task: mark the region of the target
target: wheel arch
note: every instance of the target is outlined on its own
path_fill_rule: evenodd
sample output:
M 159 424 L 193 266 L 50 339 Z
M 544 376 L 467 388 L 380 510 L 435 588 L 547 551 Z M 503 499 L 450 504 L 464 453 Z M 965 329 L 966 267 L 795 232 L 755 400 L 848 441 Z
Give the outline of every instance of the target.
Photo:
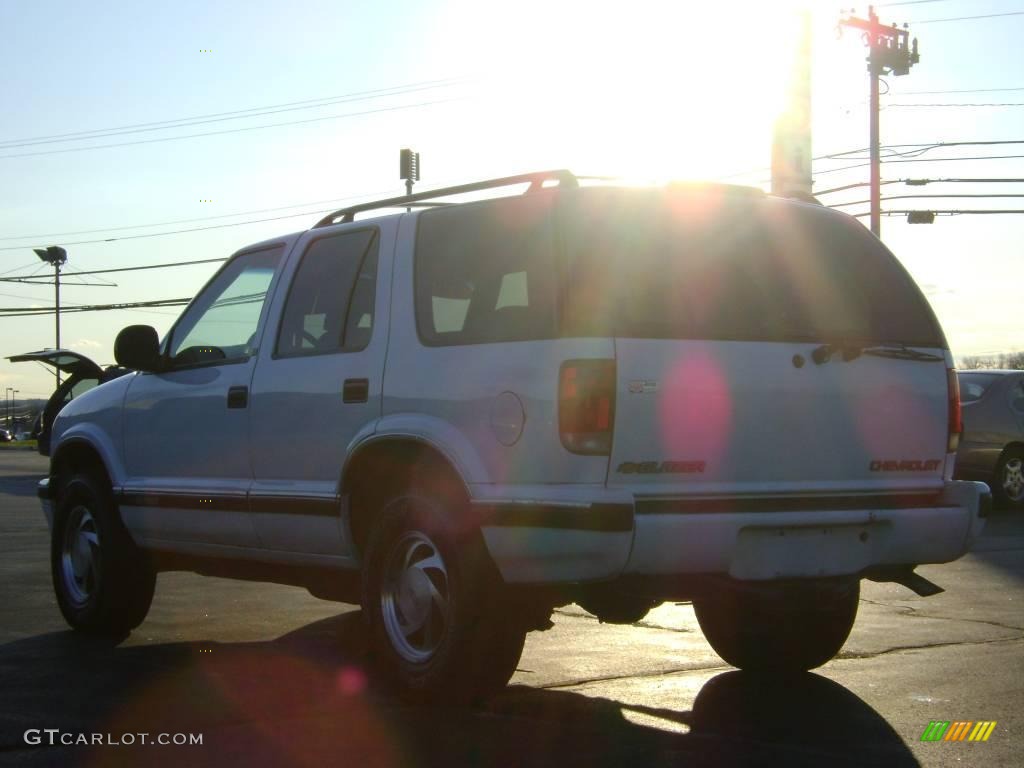
M 468 500 L 471 496 L 468 484 L 452 456 L 436 443 L 421 436 L 404 434 L 375 435 L 361 444 L 349 455 L 344 466 L 339 489 L 342 496 L 348 498 L 348 532 L 357 554 L 362 555 L 367 541 L 374 514 L 388 495 L 398 488 L 407 487 L 419 477 L 428 476 L 433 483 L 440 482 L 447 491 L 459 495 Z
M 58 494 L 63 480 L 78 471 L 85 471 L 94 474 L 100 481 L 104 483 L 107 490 L 113 491 L 113 478 L 111 473 L 100 449 L 90 441 L 81 437 L 65 440 L 52 455 L 50 472 L 51 482 L 55 482 Z
M 1003 460 L 1008 453 L 1015 450 L 1020 452 L 1024 452 L 1024 442 L 1018 441 L 1012 441 L 1004 446 L 999 456 L 997 467 Z

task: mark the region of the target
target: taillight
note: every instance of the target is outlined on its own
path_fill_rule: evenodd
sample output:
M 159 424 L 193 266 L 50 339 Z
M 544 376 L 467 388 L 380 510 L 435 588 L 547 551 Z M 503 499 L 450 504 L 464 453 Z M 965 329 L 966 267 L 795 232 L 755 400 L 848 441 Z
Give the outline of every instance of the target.
M 564 362 L 560 370 L 558 415 L 560 439 L 565 448 L 574 453 L 593 455 L 608 455 L 611 451 L 615 403 L 616 373 L 614 360 L 573 360 Z
M 948 406 L 948 419 L 949 429 L 948 434 L 947 453 L 954 453 L 958 450 L 959 439 L 963 429 L 959 382 L 956 370 L 952 368 L 947 368 L 948 395 L 949 399 Z

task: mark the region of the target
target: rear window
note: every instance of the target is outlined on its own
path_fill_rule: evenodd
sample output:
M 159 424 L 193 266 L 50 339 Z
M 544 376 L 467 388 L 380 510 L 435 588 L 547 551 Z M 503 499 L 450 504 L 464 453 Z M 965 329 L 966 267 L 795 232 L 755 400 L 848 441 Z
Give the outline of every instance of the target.
M 981 399 L 990 386 L 998 380 L 999 374 L 967 373 L 959 372 L 960 396 L 962 402 L 973 402 Z
M 555 313 L 556 281 L 551 208 L 552 195 L 541 194 L 429 210 L 419 217 L 416 245 L 415 282 L 417 324 L 422 341 L 429 345 L 450 345 L 552 338 L 556 333 Z
M 614 335 L 622 337 L 765 341 L 813 341 L 836 340 L 902 343 L 943 348 L 944 339 L 922 294 L 893 256 L 859 224 L 813 209 L 705 191 L 698 193 L 589 189 L 574 196 L 567 206 L 566 235 L 569 269 L 564 320 L 566 335 Z

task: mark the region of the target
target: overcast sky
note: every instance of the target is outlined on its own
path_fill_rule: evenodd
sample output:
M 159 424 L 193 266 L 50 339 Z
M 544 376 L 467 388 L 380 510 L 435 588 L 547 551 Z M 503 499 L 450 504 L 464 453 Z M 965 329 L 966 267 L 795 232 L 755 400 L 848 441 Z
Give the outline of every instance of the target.
M 0 273 L 20 276 L 41 268 L 30 248 L 61 243 L 69 252 L 68 272 L 227 256 L 248 243 L 311 226 L 324 210 L 403 191 L 397 172 L 398 148 L 412 146 L 423 154 L 423 187 L 554 167 L 646 178 L 716 178 L 765 185 L 773 123 L 782 104 L 796 26 L 795 2 L 719 2 L 712 12 L 697 3 L 443 0 L 420 2 L 296 0 L 285 3 L 199 2 L 62 2 L 0 3 L 4 108 L 0 115 Z M 908 22 L 920 41 L 921 61 L 907 77 L 889 77 L 882 116 L 882 144 L 1024 139 L 1024 106 L 911 107 L 907 104 L 1024 103 L 1024 14 L 956 21 L 937 20 L 1019 11 L 1012 0 L 928 0 L 878 7 L 882 21 Z M 925 289 L 957 356 L 1024 348 L 1019 320 L 1024 268 L 1024 215 L 939 217 L 930 227 L 883 217 L 883 238 Z M 836 34 L 839 3 L 813 2 L 813 139 L 815 155 L 864 148 L 868 142 L 866 51 L 857 33 Z M 65 280 L 63 302 L 85 304 L 192 297 L 217 266 L 210 265 L 103 275 L 117 287 L 76 287 Z M 61 323 L 63 344 L 109 364 L 117 330 L 131 323 L 148 323 L 166 332 L 179 309 L 68 314 Z M 883 167 L 883 179 L 1024 177 L 1024 159 L 893 163 Z M 54 345 L 52 317 L 0 318 L 0 357 Z M 51 391 L 54 377 L 36 365 L 1 362 L 0 387 L 17 387 L 20 397 L 43 397 Z M 814 163 L 816 190 L 868 181 L 867 167 L 833 170 L 864 162 L 822 160 Z M 883 193 L 1024 194 L 1022 184 L 954 184 L 917 188 L 891 183 Z M 1024 208 L 1017 199 L 946 199 L 886 202 L 891 209 Z M 0 307 L 52 306 L 52 288 L 0 282 Z M 1023 145 L 932 149 L 920 159 L 1024 154 Z M 867 198 L 862 188 L 824 197 L 829 204 Z

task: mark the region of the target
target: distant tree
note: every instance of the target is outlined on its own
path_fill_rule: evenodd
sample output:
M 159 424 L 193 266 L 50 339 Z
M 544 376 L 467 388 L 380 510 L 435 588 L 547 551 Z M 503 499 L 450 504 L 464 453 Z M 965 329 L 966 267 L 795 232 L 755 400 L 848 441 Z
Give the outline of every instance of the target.
M 961 359 L 959 367 L 962 370 L 993 369 L 1024 370 L 1024 352 L 1017 351 L 1015 352 L 1004 352 L 996 354 L 983 356 L 966 356 Z
M 1024 370 L 1024 352 L 1010 352 L 999 354 L 999 368 L 1017 370 Z
M 988 368 L 992 367 L 989 358 L 978 356 L 967 356 L 962 358 L 959 367 L 962 370 L 972 370 Z

